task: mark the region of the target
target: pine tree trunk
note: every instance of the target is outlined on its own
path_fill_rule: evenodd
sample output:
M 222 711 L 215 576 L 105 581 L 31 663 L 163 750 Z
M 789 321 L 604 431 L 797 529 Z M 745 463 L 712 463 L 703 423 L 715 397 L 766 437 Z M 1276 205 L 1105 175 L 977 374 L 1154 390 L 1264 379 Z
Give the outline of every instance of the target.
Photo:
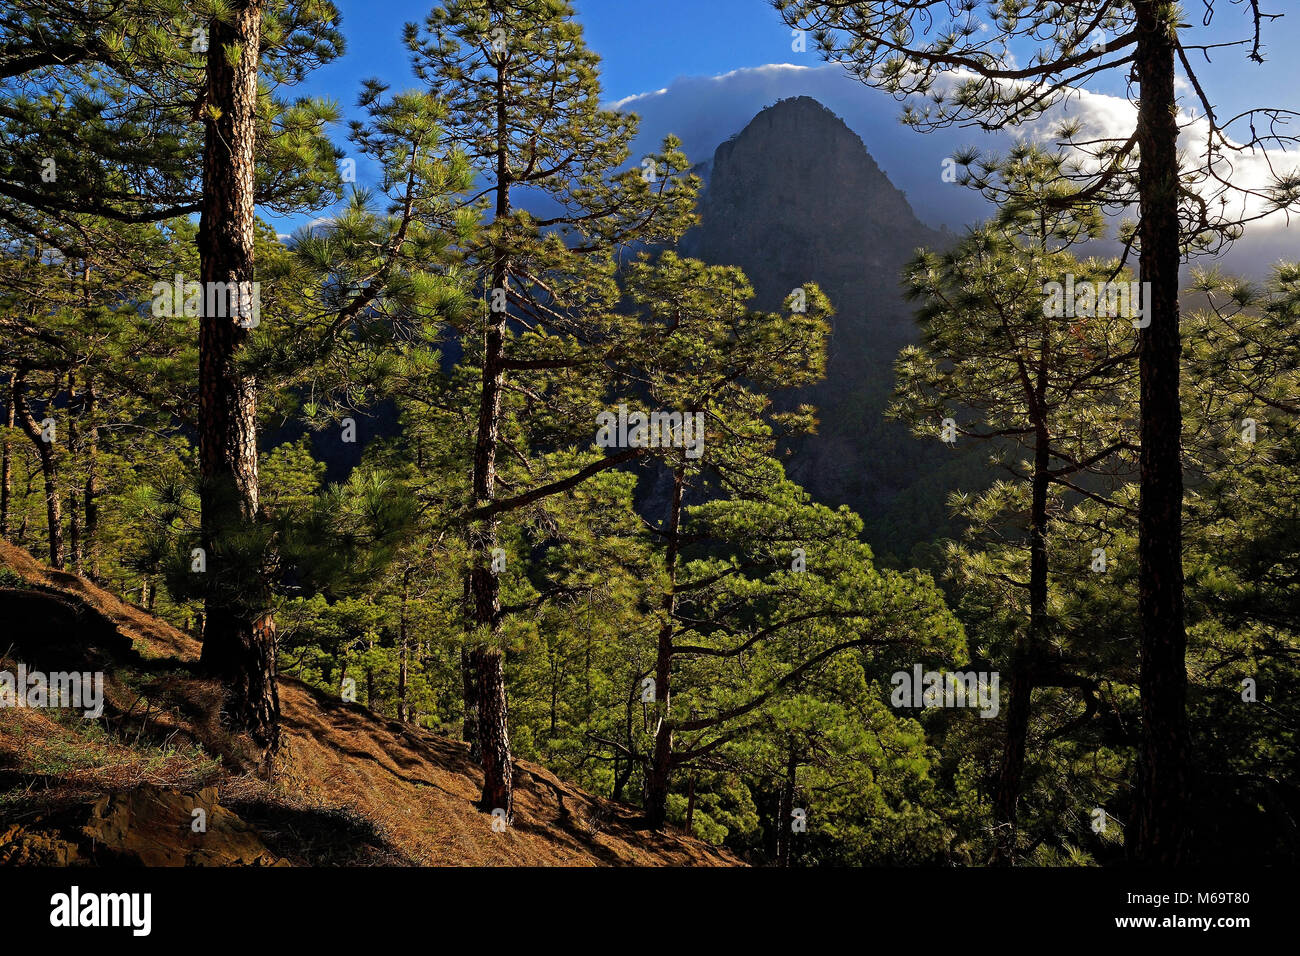
M 636 766 L 633 729 L 638 689 L 635 680 L 626 700 L 624 731 L 624 740 L 629 754 L 625 760 L 621 760 L 618 751 L 615 752 L 613 767 L 614 780 L 610 798 L 617 802 L 622 802 L 624 791 Z
M 278 745 L 279 702 L 275 681 L 275 634 L 266 582 L 259 555 L 235 557 L 229 541 L 255 524 L 258 508 L 255 382 L 240 369 L 239 358 L 248 337 L 237 293 L 213 296 L 213 283 L 248 283 L 254 279 L 254 206 L 256 114 L 259 53 L 264 0 L 237 0 L 229 22 L 216 17 L 210 21 L 203 164 L 204 187 L 198 241 L 205 307 L 200 324 L 199 441 L 201 482 L 202 540 L 207 554 L 205 622 L 201 665 L 228 685 L 224 715 L 234 729 L 247 730 L 269 755 Z
M 656 727 L 654 745 L 646 775 L 645 798 L 646 821 L 651 829 L 660 830 L 666 825 L 667 799 L 671 784 L 673 741 L 672 724 L 666 719 L 660 719 Z M 671 666 L 671 653 L 665 659 Z M 666 703 L 660 707 L 666 713 Z
M 367 708 L 377 711 L 373 667 L 368 663 L 365 669 L 366 693 L 366 704 Z M 376 645 L 373 637 L 367 641 L 367 651 L 372 653 Z M 368 653 L 367 658 L 368 661 L 373 658 Z
M 10 517 L 12 474 L 11 438 L 15 423 L 15 403 L 17 387 L 17 374 L 10 374 L 6 403 L 6 421 L 3 434 L 0 438 L 0 537 L 8 537 L 10 530 Z
M 510 752 L 505 702 L 504 669 L 499 650 L 485 645 L 496 637 L 500 609 L 499 580 L 492 566 L 494 549 L 498 546 L 496 517 L 490 517 L 474 523 L 469 530 L 470 573 L 469 590 L 474 645 L 468 657 L 470 671 L 464 681 L 475 684 L 479 754 L 485 776 L 481 803 L 486 810 L 505 808 L 508 815 L 512 806 Z M 507 328 L 507 310 L 490 308 L 485 325 L 481 388 L 472 483 L 475 506 L 491 503 L 495 492 L 495 469 L 505 376 L 504 347 Z M 497 77 L 497 175 L 495 217 L 499 222 L 509 215 L 511 178 L 506 156 L 510 137 L 505 90 L 507 69 L 501 64 Z M 489 304 L 496 305 L 496 289 L 506 290 L 509 279 L 509 263 L 504 250 L 494 256 Z M 499 669 L 495 676 L 478 670 L 486 662 Z M 466 700 L 467 725 L 471 708 Z
M 409 569 L 403 573 L 399 618 L 399 667 L 397 701 L 397 719 L 401 722 L 408 722 L 407 699 L 408 671 L 408 629 L 407 610 L 409 586 Z
M 68 501 L 68 548 L 70 564 L 73 569 L 79 571 L 82 561 L 81 517 L 76 475 L 76 462 L 81 450 L 79 432 L 76 413 L 77 397 L 75 373 L 69 373 L 68 378 L 68 459 L 72 473 L 69 478 Z
M 89 573 L 92 578 L 97 577 L 99 573 L 97 544 L 99 517 L 98 455 L 99 451 L 99 431 L 94 419 L 96 412 L 96 393 L 92 381 L 88 379 L 83 406 L 87 422 L 85 441 L 85 463 L 86 469 L 83 498 L 84 518 L 84 529 L 83 552 L 85 556 Z
M 666 536 L 668 541 L 665 557 L 668 585 L 661 603 L 662 618 L 657 643 L 655 675 L 655 705 L 657 720 L 653 749 L 646 775 L 644 798 L 647 823 L 653 829 L 662 829 L 666 823 L 667 799 L 670 788 L 673 762 L 673 725 L 671 719 L 671 684 L 673 657 L 674 616 L 676 607 L 675 589 L 680 523 L 684 485 L 684 468 L 678 467 L 674 474 L 674 484 Z
M 485 773 L 482 802 L 485 809 L 510 808 L 511 771 L 508 761 L 510 751 L 505 706 L 505 687 L 496 687 L 496 679 L 505 680 L 501 650 L 486 643 L 476 643 L 469 656 L 469 674 L 475 682 L 475 699 L 477 726 L 478 756 Z M 475 641 L 491 641 L 496 635 L 499 606 L 499 585 L 496 575 L 484 561 L 490 562 L 492 545 L 482 545 L 478 551 L 479 564 L 471 571 L 471 592 L 473 600 L 473 622 L 476 627 Z M 483 673 L 482 666 L 492 662 L 499 670 L 496 676 Z M 495 543 L 495 524 L 494 520 L 484 539 Z
M 505 810 L 507 822 L 513 819 L 512 761 L 508 732 L 508 713 L 504 667 L 504 653 L 496 647 L 481 647 L 474 651 L 476 672 L 478 676 L 480 711 L 480 737 L 483 747 L 482 763 L 485 781 L 482 796 L 481 808 L 489 812 L 499 809 Z
M 556 659 L 558 655 L 553 652 L 549 668 L 550 676 L 549 735 L 554 738 L 557 732 L 558 710 L 558 701 L 560 689 L 561 669 Z
M 1016 845 L 1016 811 L 1022 783 L 1032 705 L 1035 664 L 1046 629 L 1048 590 L 1047 511 L 1049 483 L 1050 440 L 1045 423 L 1039 420 L 1036 431 L 1034 467 L 1031 479 L 1030 550 L 1030 618 L 1027 636 L 1017 641 L 1011 668 L 1006 727 L 1006 739 L 994 802 L 995 816 L 998 828 L 996 861 L 1009 864 L 1015 863 Z
M 29 412 L 22 396 L 21 381 L 14 388 L 12 393 L 20 426 L 37 450 L 44 486 L 46 507 L 49 563 L 54 569 L 62 569 L 64 561 L 64 551 L 61 504 L 58 489 L 58 474 L 54 442 L 45 442 L 40 425 Z
M 98 451 L 98 428 L 95 421 L 96 409 L 96 395 L 93 376 L 88 370 L 85 374 L 85 385 L 80 404 L 80 415 L 85 427 L 83 443 L 79 448 L 84 472 L 84 481 L 82 487 L 82 504 L 84 516 L 81 545 L 77 560 L 81 573 L 98 577 L 96 538 L 98 523 L 97 481 Z M 92 305 L 90 283 L 92 270 L 89 262 L 83 259 L 81 278 L 83 308 L 88 315 Z M 70 385 L 76 386 L 76 372 L 70 374 Z
M 463 715 L 462 738 L 470 744 L 470 759 L 481 763 L 482 752 L 479 731 L 479 705 L 477 676 L 472 652 L 469 646 L 463 646 L 461 650 L 461 667 L 463 698 Z
M 621 761 L 617 756 L 614 761 L 614 780 L 611 792 L 611 799 L 615 802 L 623 802 L 625 789 L 630 779 L 633 765 L 631 760 Z
M 80 518 L 80 504 L 74 481 L 73 485 L 68 494 L 68 551 L 70 566 L 79 572 L 82 561 L 82 544 Z
M 39 448 L 39 455 L 45 491 L 50 566 L 60 570 L 64 565 L 64 548 L 62 522 L 62 514 L 57 485 L 57 468 L 52 444 L 43 442 Z
M 798 756 L 792 743 L 789 748 L 786 769 L 779 800 L 777 834 L 777 867 L 786 868 L 790 866 L 793 835 L 793 802 L 798 764 Z
M 1181 453 L 1179 286 L 1179 178 L 1173 37 L 1154 0 L 1134 2 L 1138 38 L 1135 61 L 1140 87 L 1138 142 L 1140 157 L 1140 278 L 1150 291 L 1150 326 L 1140 331 L 1139 364 L 1141 387 L 1141 495 L 1139 509 L 1139 617 L 1142 630 L 1140 685 L 1142 724 L 1132 848 L 1136 859 L 1147 864 L 1174 864 L 1181 859 L 1185 844 L 1184 807 L 1189 799 L 1186 774 L 1189 746 L 1186 712 L 1186 679 L 1181 532 L 1183 483 Z

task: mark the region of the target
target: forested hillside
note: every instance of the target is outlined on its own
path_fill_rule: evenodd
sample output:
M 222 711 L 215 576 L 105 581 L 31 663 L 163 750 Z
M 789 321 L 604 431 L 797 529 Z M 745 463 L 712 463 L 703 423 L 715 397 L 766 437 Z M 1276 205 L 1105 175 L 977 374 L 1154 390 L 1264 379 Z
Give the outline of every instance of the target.
M 193 673 L 200 647 L 194 639 L 74 574 L 50 570 L 14 547 L 0 542 L 0 608 L 8 620 L 25 625 L 4 657 L 47 669 L 101 667 L 109 672 L 100 722 L 31 710 L 0 711 L 0 747 L 8 786 L 0 842 L 0 864 L 169 866 L 186 865 L 562 865 L 738 865 L 739 859 L 674 831 L 647 833 L 633 810 L 583 792 L 536 765 L 520 764 L 518 819 L 514 828 L 479 826 L 475 803 L 482 780 L 465 744 L 381 715 L 288 677 L 279 681 L 286 738 L 270 781 L 256 775 L 257 755 L 210 719 L 219 688 Z M 195 809 L 205 812 L 206 831 L 175 826 L 177 816 L 189 823 Z M 58 626 L 58 640 L 42 634 L 37 622 Z M 42 780 L 39 790 L 15 784 Z

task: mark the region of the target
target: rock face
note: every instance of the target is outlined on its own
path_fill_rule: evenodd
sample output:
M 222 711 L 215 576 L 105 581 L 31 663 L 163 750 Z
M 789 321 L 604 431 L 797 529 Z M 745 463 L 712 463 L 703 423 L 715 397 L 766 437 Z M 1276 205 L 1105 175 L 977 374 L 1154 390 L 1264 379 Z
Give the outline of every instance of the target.
M 835 308 L 826 381 L 778 400 L 782 407 L 808 401 L 819 408 L 819 433 L 797 441 L 789 473 L 824 504 L 848 504 L 868 521 L 868 537 L 882 543 L 892 503 L 921 472 L 933 471 L 944 464 L 943 448 L 931 448 L 911 437 L 903 426 L 880 418 L 893 385 L 892 364 L 900 348 L 918 338 L 910 309 L 900 293 L 901 269 L 918 247 L 946 248 L 952 235 L 925 227 L 871 157 L 861 139 L 830 111 L 808 96 L 782 100 L 758 114 L 743 131 L 716 149 L 699 207 L 701 224 L 683 239 L 681 252 L 713 263 L 741 266 L 755 287 L 759 309 L 776 310 L 795 287 L 810 280 L 819 284 Z
M 904 195 L 894 187 L 869 154 L 861 139 L 830 111 L 810 97 L 784 99 L 759 113 L 741 132 L 718 147 L 709 168 L 709 181 L 700 206 L 702 224 L 696 235 L 698 253 L 739 259 L 761 257 L 767 269 L 750 276 L 757 286 L 768 285 L 776 291 L 783 282 L 794 284 L 809 278 L 837 286 L 878 275 L 897 301 L 897 270 L 916 246 L 944 244 L 946 235 L 930 229 L 916 219 Z M 783 274 L 788 269 L 815 268 L 819 276 Z

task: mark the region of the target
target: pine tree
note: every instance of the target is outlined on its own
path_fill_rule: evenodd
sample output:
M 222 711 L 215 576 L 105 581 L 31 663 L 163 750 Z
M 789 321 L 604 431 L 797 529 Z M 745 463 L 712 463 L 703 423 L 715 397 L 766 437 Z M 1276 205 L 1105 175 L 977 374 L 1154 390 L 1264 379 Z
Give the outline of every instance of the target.
M 197 113 L 204 124 L 203 185 L 197 241 L 204 302 L 199 335 L 199 445 L 202 546 L 208 557 L 201 666 L 227 683 L 225 715 L 234 727 L 248 731 L 269 755 L 277 749 L 279 705 L 275 681 L 275 634 L 266 575 L 264 541 L 258 529 L 256 382 L 241 366 L 241 352 L 256 325 L 254 255 L 259 116 L 262 112 L 259 87 L 264 52 L 293 54 L 292 34 L 286 49 L 275 49 L 284 34 L 264 0 L 239 0 L 211 15 L 204 78 Z M 319 151 L 309 161 L 333 169 L 333 156 Z M 336 16 L 330 4 L 311 8 L 326 19 Z M 318 47 L 326 57 L 333 52 L 331 36 Z M 295 64 L 280 74 L 298 76 L 302 67 Z M 322 181 L 318 172 L 311 180 L 319 196 Z
M 908 613 L 938 612 L 940 602 L 919 583 L 875 571 L 856 516 L 812 504 L 773 458 L 778 433 L 809 427 L 812 409 L 775 413 L 768 392 L 817 380 L 824 370 L 829 303 L 813 283 L 792 291 L 785 313 L 761 313 L 748 307 L 753 290 L 738 269 L 711 266 L 667 252 L 628 269 L 627 297 L 641 309 L 643 332 L 632 358 L 645 395 L 628 405 L 629 445 L 647 448 L 666 472 L 667 512 L 655 531 L 662 553 L 653 666 L 647 683 L 653 707 L 644 762 L 644 802 L 648 824 L 659 829 L 666 821 L 671 784 L 678 773 L 752 730 L 752 721 L 840 654 L 898 641 L 907 628 L 932 635 L 937 645 L 948 632 L 938 615 L 922 624 Z M 633 424 L 633 413 L 649 417 L 664 408 L 681 410 L 680 432 Z
M 468 634 L 465 652 L 465 737 L 474 741 L 485 772 L 483 807 L 511 812 L 512 791 L 504 660 L 499 638 L 502 612 L 499 578 L 493 569 L 500 514 L 573 486 L 565 478 L 502 500 L 498 483 L 499 457 L 511 375 L 549 370 L 559 376 L 597 373 L 602 356 L 618 344 L 607 316 L 618 295 L 612 277 L 614 253 L 629 242 L 653 243 L 677 238 L 691 222 L 694 183 L 682 175 L 687 162 L 672 140 L 639 168 L 623 169 L 636 128 L 635 118 L 601 108 L 596 56 L 587 49 L 570 6 L 561 0 L 449 0 L 431 12 L 422 30 L 410 23 L 405 32 L 417 74 L 447 107 L 446 134 L 466 155 L 483 182 L 481 196 L 490 197 L 482 240 L 466 251 L 465 262 L 483 293 L 482 325 L 462 330 L 480 373 L 469 510 L 466 531 L 469 566 L 466 583 Z M 556 206 L 554 214 L 536 218 L 514 206 L 523 190 Z M 613 456 L 590 473 L 621 463 Z
M 852 3 L 817 0 L 772 0 L 790 26 L 812 32 L 826 58 L 845 64 L 853 76 L 901 97 L 924 95 L 904 108 L 903 121 L 921 130 L 973 119 L 989 130 L 1015 126 L 1036 118 L 1094 76 L 1119 72 L 1136 80 L 1136 123 L 1130 137 L 1089 142 L 1077 123 L 1064 123 L 1057 136 L 1090 160 L 1077 174 L 1078 192 L 1060 201 L 1138 207 L 1140 226 L 1123 237 L 1138 250 L 1140 279 L 1148 289 L 1149 325 L 1138 332 L 1141 385 L 1141 484 L 1139 552 L 1143 659 L 1142 684 L 1144 743 L 1138 774 L 1139 808 L 1133 854 L 1148 863 L 1170 863 L 1182 858 L 1187 837 L 1181 816 L 1186 797 L 1188 748 L 1181 528 L 1182 489 L 1178 268 L 1183 254 L 1216 250 L 1239 235 L 1245 215 L 1234 212 L 1245 187 L 1221 171 L 1229 156 L 1246 147 L 1289 144 L 1293 137 L 1271 131 L 1286 110 L 1246 110 L 1222 122 L 1193 67 L 1194 48 L 1182 39 L 1191 28 L 1169 0 L 1133 0 L 1122 5 L 1105 0 L 1011 0 L 981 13 L 980 5 L 939 0 L 870 0 Z M 1209 129 L 1201 154 L 1191 158 L 1179 154 L 1180 115 L 1175 94 L 1176 61 L 1194 89 Z M 1300 176 L 1282 175 L 1264 193 L 1268 209 L 1291 207 L 1300 199 Z M 1261 29 L 1266 17 L 1254 3 L 1246 14 L 1253 26 L 1252 37 L 1222 46 L 1245 47 L 1251 60 L 1262 62 Z M 1216 9 L 1209 3 L 1202 27 L 1209 28 Z
M 1107 263 L 1077 261 L 1069 250 L 1101 232 L 1100 212 L 1093 206 L 1053 207 L 1048 201 L 1061 195 L 1063 158 L 1020 145 L 995 169 L 990 162 L 979 173 L 989 189 L 995 184 L 1017 200 L 942 256 L 924 252 L 909 266 L 908 294 L 920 303 L 921 345 L 903 350 L 897 363 L 898 388 L 889 413 L 908 421 L 919 435 L 955 443 L 971 438 L 991 443 L 1013 477 L 973 499 L 959 495 L 958 502 L 977 534 L 1024 519 L 1028 540 L 1028 575 L 1021 566 L 1020 548 L 990 543 L 992 551 L 1010 551 L 987 576 L 1015 584 L 1002 595 L 1012 609 L 1027 603 L 1027 620 L 1018 624 L 1009 669 L 1006 742 L 994 794 L 995 815 L 1000 825 L 999 859 L 1013 863 L 1016 851 L 1016 812 L 1035 687 L 1058 682 L 1065 667 L 1049 650 L 1062 640 L 1049 609 L 1049 532 L 1063 518 L 1063 494 L 1096 495 L 1085 487 L 1090 475 L 1106 472 L 1123 477 L 1138 447 L 1128 428 L 1135 364 L 1130 328 L 1139 304 L 1131 298 L 1128 278 Z M 948 565 L 978 575 L 981 562 L 961 549 L 951 550 Z M 1005 529 L 991 535 L 994 542 L 1005 538 Z M 1080 297 L 1066 303 L 1066 289 Z M 1057 303 L 1046 290 L 1061 290 Z
M 205 320 L 199 324 L 199 434 L 204 549 L 211 557 L 202 665 L 229 684 L 225 713 L 233 727 L 249 730 L 268 753 L 275 749 L 278 706 L 274 688 L 274 636 L 255 526 L 257 512 L 256 383 L 239 367 L 241 352 L 253 326 L 255 205 L 259 200 L 284 210 L 323 203 L 337 186 L 336 158 L 321 129 L 335 111 L 320 101 L 302 100 L 289 106 L 271 88 L 298 82 L 313 66 L 338 55 L 342 40 L 332 26 L 338 13 L 327 0 L 298 4 L 264 0 L 204 3 L 197 9 L 160 0 L 120 3 L 62 3 L 53 29 L 45 29 L 49 12 L 24 4 L 0 26 L 0 75 L 22 86 L 5 113 L 3 134 L 24 145 L 0 174 L 0 220 L 71 257 L 100 258 L 78 220 L 87 214 L 127 223 L 158 221 L 197 212 L 199 269 Z

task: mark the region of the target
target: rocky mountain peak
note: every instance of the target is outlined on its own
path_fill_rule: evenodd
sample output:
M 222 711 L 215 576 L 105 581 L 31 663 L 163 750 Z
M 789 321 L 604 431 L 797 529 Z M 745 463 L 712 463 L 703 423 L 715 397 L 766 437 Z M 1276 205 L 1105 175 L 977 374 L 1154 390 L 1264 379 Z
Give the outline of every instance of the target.
M 893 384 L 892 364 L 900 347 L 917 339 L 911 310 L 901 296 L 901 271 L 918 247 L 943 248 L 952 240 L 949 234 L 931 229 L 917 219 L 906 199 L 874 161 L 860 137 L 829 109 L 808 96 L 783 99 L 759 112 L 744 129 L 716 148 L 699 204 L 701 224 L 683 239 L 681 251 L 709 262 L 742 267 L 755 287 L 759 308 L 777 310 L 793 288 L 811 280 L 821 285 L 835 309 L 826 381 L 780 399 L 780 404 L 809 401 L 819 407 L 819 433 L 801 441 L 790 471 L 816 498 L 832 505 L 849 504 L 871 524 L 884 517 L 910 468 L 894 469 L 888 477 L 877 469 L 882 457 L 905 458 L 909 466 L 925 454 L 900 425 L 884 422 L 881 416 Z

